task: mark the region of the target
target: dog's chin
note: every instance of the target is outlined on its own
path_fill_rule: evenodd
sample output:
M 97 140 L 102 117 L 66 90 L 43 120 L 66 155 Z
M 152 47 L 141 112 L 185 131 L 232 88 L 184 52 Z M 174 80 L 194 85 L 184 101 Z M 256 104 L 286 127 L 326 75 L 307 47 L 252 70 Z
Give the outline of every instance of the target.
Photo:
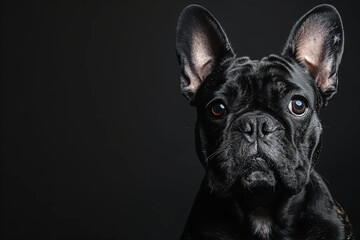
M 245 174 L 240 177 L 241 184 L 246 188 L 250 190 L 263 189 L 274 189 L 276 185 L 276 179 L 274 174 L 272 170 L 255 170 Z
M 273 167 L 271 163 L 273 160 L 268 158 L 252 157 L 254 156 L 241 159 L 242 165 L 240 168 L 230 171 L 223 179 L 219 178 L 220 174 L 216 174 L 216 171 L 210 170 L 207 173 L 208 186 L 210 187 L 212 193 L 214 193 L 222 197 L 228 197 L 235 196 L 240 197 L 241 201 L 251 208 L 262 206 L 269 206 L 275 203 L 283 197 L 285 198 L 294 194 L 290 182 L 284 179 L 283 175 L 280 170 Z
M 249 207 L 266 206 L 272 204 L 276 197 L 278 192 L 277 185 L 277 181 L 274 172 L 271 170 L 256 170 L 243 175 L 239 178 L 240 185 L 238 190 L 243 199 Z

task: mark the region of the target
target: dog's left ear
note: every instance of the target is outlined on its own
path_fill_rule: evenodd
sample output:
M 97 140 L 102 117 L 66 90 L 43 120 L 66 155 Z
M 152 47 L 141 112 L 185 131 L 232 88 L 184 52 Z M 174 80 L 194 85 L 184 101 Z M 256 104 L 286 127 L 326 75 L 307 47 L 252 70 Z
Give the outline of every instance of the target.
M 333 96 L 336 92 L 338 83 L 337 77 L 339 64 L 340 64 L 344 46 L 344 33 L 341 18 L 337 10 L 332 5 L 320 5 L 307 12 L 294 26 L 292 30 L 282 54 L 287 57 L 293 58 L 305 67 L 305 68 L 315 81 L 320 88 L 327 100 Z

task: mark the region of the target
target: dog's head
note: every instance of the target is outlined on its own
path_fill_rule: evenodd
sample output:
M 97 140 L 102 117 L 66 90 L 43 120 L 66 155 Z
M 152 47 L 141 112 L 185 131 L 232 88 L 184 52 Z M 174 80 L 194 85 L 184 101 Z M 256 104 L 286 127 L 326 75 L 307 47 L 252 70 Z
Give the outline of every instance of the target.
M 299 192 L 309 180 L 309 174 L 320 153 L 322 127 L 318 115 L 320 110 L 334 94 L 337 88 L 338 67 L 343 53 L 344 37 L 341 19 L 336 9 L 328 5 L 322 5 L 314 8 L 297 21 L 292 30 L 281 55 L 271 55 L 260 60 L 251 60 L 246 57 L 236 57 L 222 28 L 213 16 L 201 6 L 192 5 L 185 8 L 180 16 L 177 28 L 176 48 L 181 70 L 181 89 L 184 96 L 197 108 L 196 141 L 198 155 L 205 168 L 209 185 L 214 191 L 222 194 L 240 191 L 247 189 L 254 193 L 275 192 L 280 188 L 293 194 Z

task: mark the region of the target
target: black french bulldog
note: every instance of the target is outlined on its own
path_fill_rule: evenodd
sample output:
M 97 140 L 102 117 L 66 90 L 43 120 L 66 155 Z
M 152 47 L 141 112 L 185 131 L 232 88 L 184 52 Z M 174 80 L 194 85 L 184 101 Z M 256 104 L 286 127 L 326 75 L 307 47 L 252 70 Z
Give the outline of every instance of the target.
M 196 199 L 181 239 L 220 239 L 224 240 L 243 239 L 303 239 L 311 240 L 354 239 L 351 226 L 345 213 L 341 207 L 332 197 L 326 185 L 313 167 L 318 159 L 321 148 L 322 126 L 319 119 L 319 111 L 336 92 L 338 81 L 338 69 L 344 48 L 344 36 L 341 18 L 335 8 L 329 5 L 320 5 L 305 14 L 294 26 L 281 55 L 271 55 L 260 60 L 251 60 L 247 57 L 236 57 L 223 30 L 215 18 L 204 7 L 192 5 L 185 8 L 180 15 L 177 28 L 176 48 L 181 70 L 181 89 L 183 94 L 197 110 L 196 137 L 197 153 L 206 171 L 206 175 Z

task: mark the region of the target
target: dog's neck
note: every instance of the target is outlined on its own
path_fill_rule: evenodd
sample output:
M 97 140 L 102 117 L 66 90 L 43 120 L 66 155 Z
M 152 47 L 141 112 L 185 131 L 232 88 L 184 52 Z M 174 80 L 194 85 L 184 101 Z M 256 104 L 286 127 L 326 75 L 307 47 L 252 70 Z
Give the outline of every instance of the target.
M 265 240 L 270 240 L 271 233 L 272 229 L 272 226 L 273 222 L 271 214 L 269 210 L 263 207 L 258 207 L 251 211 L 249 215 L 249 219 L 253 233 L 259 237 Z
M 268 240 L 273 239 L 272 237 L 273 229 L 280 225 L 286 228 L 290 228 L 294 223 L 295 215 L 299 213 L 305 196 L 305 190 L 287 199 L 283 199 L 274 206 L 264 207 L 257 207 L 250 211 L 248 215 L 250 226 L 254 236 L 256 236 L 262 240 Z
M 288 198 L 280 198 L 275 201 L 275 203 L 268 206 L 262 206 L 254 207 L 250 210 L 247 210 L 245 206 L 238 200 L 239 208 L 243 209 L 243 221 L 247 219 L 250 230 L 255 238 L 261 240 L 269 240 L 278 239 L 283 233 L 290 233 L 294 226 L 298 224 L 297 220 L 307 212 L 311 212 L 315 218 L 317 214 L 326 212 L 329 216 L 329 220 L 334 211 L 333 206 L 324 203 L 323 205 L 315 204 L 323 201 L 322 199 L 328 199 L 330 195 L 327 190 L 323 188 L 319 182 L 322 182 L 321 178 L 314 170 L 310 176 L 315 183 L 310 183 L 305 187 L 299 193 Z M 277 230 L 282 229 L 281 233 Z M 316 191 L 316 195 L 312 194 Z M 328 196 L 325 198 L 322 196 Z
M 245 210 L 245 216 L 248 220 L 250 230 L 254 236 L 258 239 L 265 240 L 269 240 L 273 239 L 273 229 L 279 228 L 279 225 L 290 227 L 293 223 L 294 215 L 299 212 L 299 208 L 301 208 L 301 202 L 303 202 L 305 191 L 303 191 L 298 194 L 287 199 L 280 199 L 277 203 L 270 206 L 260 206 L 256 207 L 249 211 Z

